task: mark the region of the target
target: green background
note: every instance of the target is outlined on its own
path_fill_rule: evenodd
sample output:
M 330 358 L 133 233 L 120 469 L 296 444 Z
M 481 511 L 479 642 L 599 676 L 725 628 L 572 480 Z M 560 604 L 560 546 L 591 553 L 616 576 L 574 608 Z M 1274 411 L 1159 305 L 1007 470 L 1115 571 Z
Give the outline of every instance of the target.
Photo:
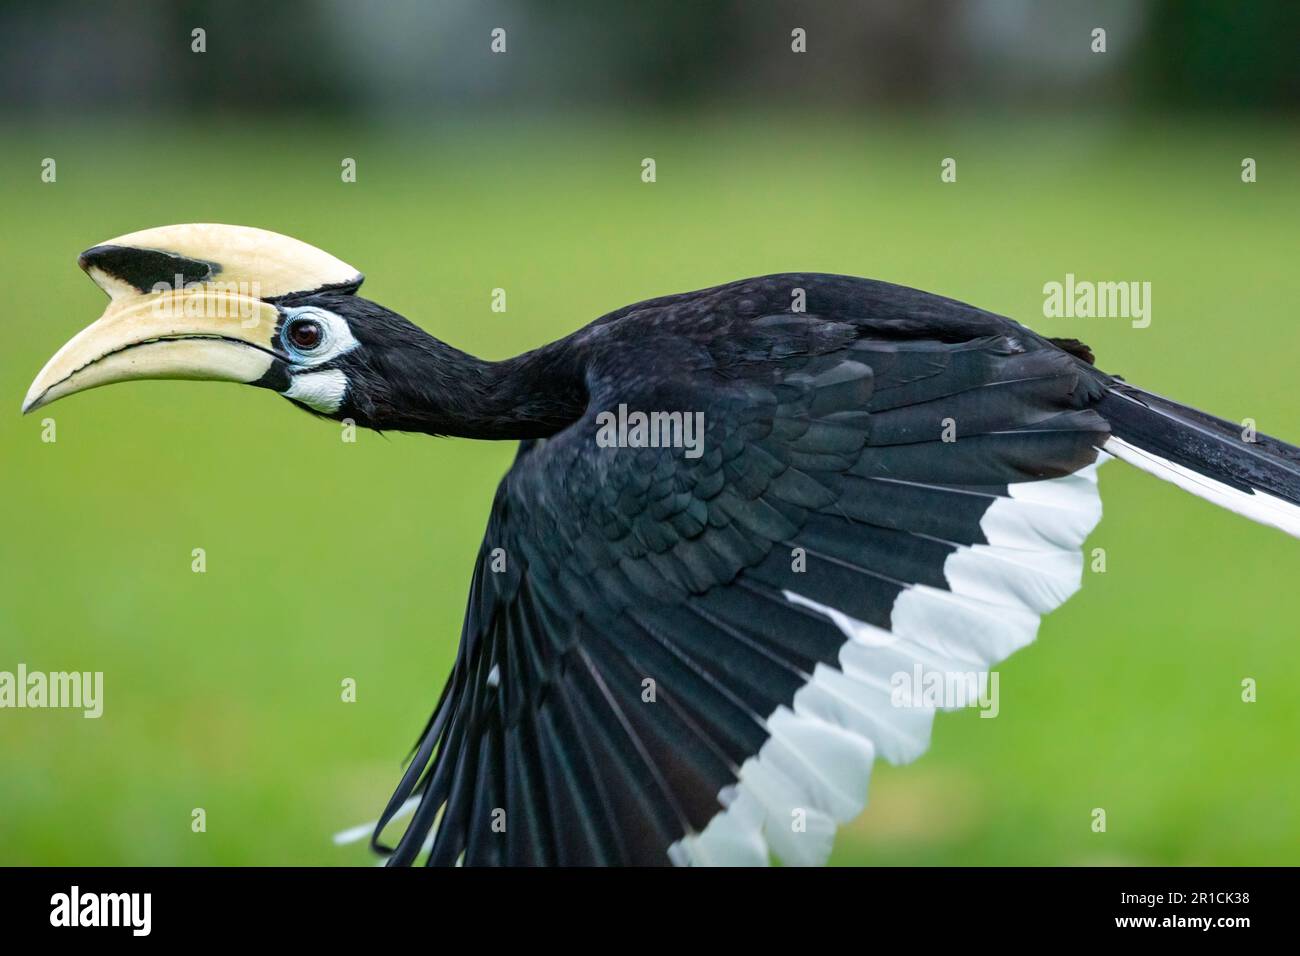
M 496 482 L 513 454 L 513 446 L 365 432 L 346 445 L 338 429 L 263 391 L 218 383 L 136 382 L 75 396 L 23 419 L 18 403 L 48 355 L 103 310 L 104 296 L 75 267 L 78 251 L 121 233 L 172 222 L 215 221 L 265 226 L 323 247 L 369 275 L 363 292 L 465 350 L 496 359 L 542 344 L 630 301 L 767 272 L 815 269 L 881 278 L 952 296 L 1093 345 L 1100 366 L 1154 390 L 1282 437 L 1300 441 L 1294 370 L 1300 345 L 1296 159 L 1300 135 L 1269 119 L 1110 123 L 1022 118 L 1003 122 L 731 113 L 702 117 L 388 126 L 223 122 L 8 124 L 0 157 L 0 263 L 4 276 L 0 398 L 0 670 L 103 670 L 106 706 L 99 721 L 72 711 L 0 711 L 0 864 L 367 864 L 364 847 L 333 847 L 330 834 L 378 814 L 452 661 L 469 575 Z M 833 861 L 846 864 L 1300 864 L 1300 645 L 1296 633 L 1300 545 L 1113 461 L 1100 472 L 1105 515 L 1087 547 L 1106 549 L 1106 573 L 1087 572 L 1083 591 L 1043 623 L 1038 641 L 1001 667 L 1001 715 L 990 721 L 965 712 L 938 716 L 931 751 L 908 768 L 877 766 L 867 814 L 841 831 Z M 1043 285 L 1070 272 L 1082 279 L 1152 282 L 1152 325 L 1135 330 L 1123 319 L 1043 319 Z M 958 159 L 958 182 L 939 182 L 942 158 Z M 341 158 L 357 159 L 358 182 L 340 182 Z M 1259 182 L 1242 184 L 1240 161 L 1258 160 Z M 57 159 L 57 183 L 40 182 L 42 158 Z M 656 158 L 658 182 L 640 182 L 640 161 Z M 507 289 L 507 313 L 489 310 L 492 288 Z M 207 573 L 191 573 L 191 549 L 206 548 Z M 1258 703 L 1241 702 L 1242 679 L 1258 681 Z M 357 703 L 340 702 L 344 677 L 358 681 Z M 207 810 L 207 833 L 190 832 L 194 807 Z M 57 420 L 57 443 L 40 441 L 45 417 Z M 1091 831 L 1094 807 L 1107 810 L 1107 833 Z

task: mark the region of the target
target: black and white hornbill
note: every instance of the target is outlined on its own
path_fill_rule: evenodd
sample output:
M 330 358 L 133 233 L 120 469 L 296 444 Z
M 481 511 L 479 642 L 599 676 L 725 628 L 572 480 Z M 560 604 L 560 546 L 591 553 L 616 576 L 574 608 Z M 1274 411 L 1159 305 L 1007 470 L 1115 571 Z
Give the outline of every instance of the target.
M 394 863 L 505 864 L 816 863 L 827 859 L 835 826 L 862 811 L 873 759 L 909 762 L 927 747 L 934 706 L 894 706 L 891 675 L 982 673 L 1034 639 L 1039 619 L 1080 587 L 1083 541 L 1101 517 L 1095 465 L 1111 455 L 1256 520 L 1300 536 L 1300 450 L 1128 385 L 1094 367 L 1090 350 L 957 301 L 884 282 L 812 273 L 772 275 L 628 305 L 539 350 L 494 363 L 460 352 L 357 292 L 363 276 L 334 257 L 283 235 L 228 225 L 177 225 L 126 235 L 86 251 L 79 263 L 112 297 L 104 316 L 69 341 L 35 378 L 23 411 L 101 384 L 140 378 L 224 379 L 267 388 L 320 415 L 375 428 L 520 442 L 517 458 L 498 488 L 471 585 L 457 662 L 371 842 Z M 394 847 L 380 845 L 382 830 L 410 814 Z

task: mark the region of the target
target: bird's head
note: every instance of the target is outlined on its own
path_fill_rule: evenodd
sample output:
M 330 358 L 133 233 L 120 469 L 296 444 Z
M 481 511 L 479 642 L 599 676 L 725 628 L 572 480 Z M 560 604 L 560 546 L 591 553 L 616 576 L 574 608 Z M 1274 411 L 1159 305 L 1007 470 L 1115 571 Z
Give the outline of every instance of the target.
M 38 373 L 21 406 L 26 413 L 69 395 L 106 384 L 137 379 L 197 379 L 233 381 L 271 389 L 312 412 L 374 428 L 424 428 L 425 421 L 408 421 L 413 410 L 439 403 L 437 376 L 428 371 L 459 354 L 392 311 L 355 295 L 364 276 L 337 258 L 298 240 L 256 228 L 213 224 L 187 224 L 151 229 L 115 238 L 85 251 L 78 262 L 112 300 L 102 316 L 67 342 Z M 454 406 L 457 396 L 448 393 L 444 402 Z

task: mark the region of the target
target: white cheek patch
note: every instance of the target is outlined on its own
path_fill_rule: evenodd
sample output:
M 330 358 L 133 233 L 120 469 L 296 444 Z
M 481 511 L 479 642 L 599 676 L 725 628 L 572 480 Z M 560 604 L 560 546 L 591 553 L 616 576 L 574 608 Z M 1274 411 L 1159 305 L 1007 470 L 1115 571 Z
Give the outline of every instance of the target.
M 289 389 L 282 393 L 285 397 L 295 400 L 321 413 L 334 413 L 340 406 L 345 396 L 347 387 L 347 377 L 342 371 L 335 369 L 293 375 Z

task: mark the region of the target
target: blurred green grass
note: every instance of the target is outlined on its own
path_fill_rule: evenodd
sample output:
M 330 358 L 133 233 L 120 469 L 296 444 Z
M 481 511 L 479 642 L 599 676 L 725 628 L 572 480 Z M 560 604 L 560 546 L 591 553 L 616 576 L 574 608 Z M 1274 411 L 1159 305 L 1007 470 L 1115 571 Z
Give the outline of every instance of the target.
M 131 383 L 75 397 L 25 419 L 16 410 L 32 376 L 58 346 L 102 311 L 103 296 L 74 266 L 78 251 L 122 232 L 179 221 L 256 224 L 308 240 L 364 270 L 365 293 L 456 345 L 493 359 L 534 347 L 636 299 L 772 271 L 823 270 L 882 278 L 953 296 L 1092 344 L 1104 369 L 1234 420 L 1252 416 L 1261 430 L 1300 442 L 1300 411 L 1291 397 L 1299 338 L 1295 229 L 1300 203 L 1297 132 L 1270 125 L 929 121 L 796 116 L 465 125 L 399 130 L 215 124 L 6 128 L 0 153 L 0 259 L 5 275 L 0 424 L 0 669 L 104 670 L 106 713 L 97 721 L 66 711 L 0 711 L 0 864 L 355 864 L 369 861 L 363 848 L 331 846 L 331 832 L 376 816 L 453 660 L 469 574 L 495 485 L 513 447 L 362 432 L 356 444 L 266 392 L 213 383 Z M 1296 543 L 1112 462 L 1101 473 L 1106 515 L 1088 546 L 1106 548 L 1108 569 L 1042 626 L 1039 641 L 1002 666 L 1000 718 L 940 715 L 930 753 L 908 768 L 877 767 L 868 813 L 841 833 L 834 862 L 897 864 L 1300 864 L 1300 726 Z M 1069 272 L 1083 278 L 1152 282 L 1153 324 L 1137 331 L 1120 319 L 1042 319 L 1042 285 Z M 1241 157 L 1258 159 L 1260 182 L 1240 183 Z M 939 161 L 958 159 L 958 183 L 939 184 Z M 58 160 L 58 183 L 39 182 L 42 158 Z M 492 288 L 507 288 L 509 312 L 489 311 Z M 357 159 L 358 182 L 340 183 L 341 158 Z M 639 182 L 644 156 L 657 159 L 658 183 Z M 1259 702 L 1240 702 L 1242 678 L 1258 680 Z M 358 680 L 358 702 L 340 703 L 342 678 Z M 1091 808 L 1107 809 L 1108 833 L 1091 832 Z M 58 443 L 40 442 L 43 417 L 57 420 Z M 190 572 L 194 547 L 207 549 L 207 574 Z M 207 833 L 190 832 L 193 807 L 207 810 Z

